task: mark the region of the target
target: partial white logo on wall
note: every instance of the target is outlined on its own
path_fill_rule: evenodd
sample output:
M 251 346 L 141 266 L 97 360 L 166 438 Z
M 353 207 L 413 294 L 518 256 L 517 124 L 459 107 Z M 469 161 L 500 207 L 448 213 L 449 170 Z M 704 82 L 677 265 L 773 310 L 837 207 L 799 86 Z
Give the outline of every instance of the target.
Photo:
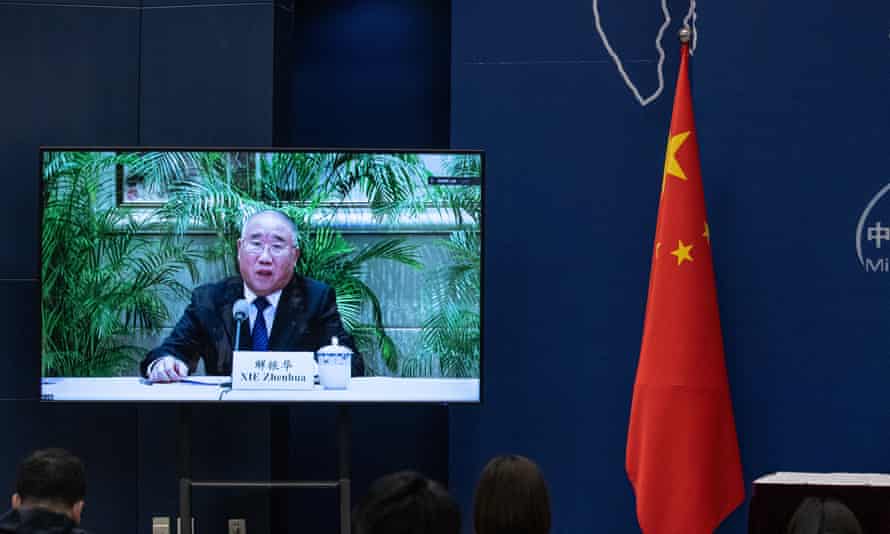
M 890 197 L 883 202 L 880 202 L 890 190 L 890 184 L 887 184 L 873 196 L 863 211 L 857 224 L 855 240 L 857 256 L 860 263 L 866 272 L 890 272 Z M 877 210 L 875 206 L 880 206 Z

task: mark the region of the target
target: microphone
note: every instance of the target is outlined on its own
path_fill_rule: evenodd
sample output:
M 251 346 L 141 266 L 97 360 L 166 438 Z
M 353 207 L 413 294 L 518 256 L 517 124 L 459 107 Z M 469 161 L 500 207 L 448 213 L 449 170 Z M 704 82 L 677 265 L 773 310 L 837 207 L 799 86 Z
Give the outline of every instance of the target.
M 240 338 L 241 322 L 248 318 L 249 308 L 249 304 L 246 299 L 238 299 L 233 306 L 233 317 L 236 322 L 236 331 L 235 342 L 233 350 L 239 350 L 240 346 Z

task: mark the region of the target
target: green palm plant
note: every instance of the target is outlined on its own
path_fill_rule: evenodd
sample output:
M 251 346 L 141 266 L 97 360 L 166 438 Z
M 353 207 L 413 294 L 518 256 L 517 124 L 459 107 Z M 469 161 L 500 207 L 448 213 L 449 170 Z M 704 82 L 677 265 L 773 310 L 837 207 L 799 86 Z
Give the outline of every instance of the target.
M 209 253 L 233 273 L 236 268 L 236 245 L 241 222 L 249 213 L 268 208 L 281 209 L 296 221 L 299 231 L 300 260 L 296 268 L 301 274 L 323 281 L 336 289 L 338 307 L 345 327 L 355 336 L 361 350 L 378 351 L 390 372 L 398 368 L 399 353 L 395 344 L 386 332 L 379 300 L 375 292 L 362 281 L 365 265 L 372 260 L 393 261 L 419 269 L 416 247 L 401 239 L 383 239 L 362 247 L 352 245 L 331 225 L 329 217 L 337 208 L 328 204 L 330 200 L 345 200 L 357 190 L 367 197 L 370 206 L 381 218 L 395 213 L 395 207 L 412 203 L 414 189 L 426 175 L 425 169 L 416 156 L 400 155 L 325 153 L 283 153 L 261 154 L 220 165 L 220 154 L 207 153 L 188 164 L 200 170 L 192 179 L 184 167 L 179 172 L 180 180 L 169 184 L 170 198 L 160 211 L 161 218 L 172 221 L 179 236 L 196 223 L 212 231 L 218 237 Z M 370 308 L 371 323 L 362 322 L 362 310 Z
M 447 239 L 439 240 L 439 246 L 445 250 L 448 262 L 430 271 L 427 276 L 427 295 L 433 311 L 423 324 L 421 338 L 423 349 L 417 357 L 403 363 L 403 374 L 419 376 L 436 374 L 435 357 L 438 361 L 438 371 L 442 376 L 459 377 L 478 377 L 480 356 L 481 239 L 480 233 L 481 211 L 481 187 L 445 187 L 431 190 L 430 194 L 440 209 L 450 213 L 458 228 L 450 233 Z M 448 162 L 446 169 L 451 177 L 481 177 L 480 158 L 473 156 L 453 156 Z
M 396 345 L 385 329 L 381 304 L 374 290 L 365 284 L 362 277 L 367 262 L 374 260 L 389 260 L 416 268 L 423 267 L 418 260 L 416 247 L 405 243 L 404 239 L 386 239 L 358 248 L 350 243 L 338 232 L 330 227 L 322 226 L 309 233 L 301 233 L 301 257 L 298 263 L 297 270 L 307 276 L 329 283 L 336 290 L 338 308 L 345 328 L 352 333 L 360 347 L 378 351 L 387 368 L 394 371 L 398 368 L 399 352 Z M 362 311 L 364 306 L 370 307 L 371 323 L 361 323 Z
M 173 238 L 155 239 L 145 233 L 158 222 L 151 218 L 137 219 L 114 204 L 114 180 L 107 179 L 116 166 L 133 162 L 130 158 L 101 152 L 46 152 L 44 168 L 44 206 L 42 232 L 42 369 L 45 376 L 106 376 L 122 372 L 144 353 L 144 348 L 133 344 L 131 336 L 136 328 L 147 334 L 154 334 L 170 319 L 164 298 L 188 296 L 190 290 L 178 280 L 179 273 L 188 272 L 194 281 L 197 276 L 196 265 L 199 255 L 192 247 Z

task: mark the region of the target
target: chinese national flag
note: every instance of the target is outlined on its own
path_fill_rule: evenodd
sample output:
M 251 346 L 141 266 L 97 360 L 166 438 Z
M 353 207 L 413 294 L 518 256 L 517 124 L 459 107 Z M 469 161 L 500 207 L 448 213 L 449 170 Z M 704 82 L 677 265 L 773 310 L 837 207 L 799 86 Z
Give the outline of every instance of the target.
M 706 215 L 688 72 L 688 43 L 683 45 L 661 190 L 641 351 L 633 393 L 626 454 L 626 469 L 635 493 L 638 521 L 644 534 L 710 534 L 744 499 L 744 488 L 735 426 L 727 378 L 712 261 L 710 235 Z

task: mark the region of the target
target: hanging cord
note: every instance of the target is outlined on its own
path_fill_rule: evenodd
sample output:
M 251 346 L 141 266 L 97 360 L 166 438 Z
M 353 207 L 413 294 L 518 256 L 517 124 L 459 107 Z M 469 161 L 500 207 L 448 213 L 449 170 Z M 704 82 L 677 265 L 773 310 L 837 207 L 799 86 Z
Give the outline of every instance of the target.
M 665 53 L 661 43 L 664 33 L 671 21 L 670 13 L 667 4 L 667 0 L 661 0 L 661 7 L 664 17 L 664 21 L 660 27 L 655 39 L 655 46 L 658 53 L 657 69 L 658 87 L 650 96 L 643 97 L 625 70 L 621 60 L 610 44 L 603 28 L 598 7 L 599 0 L 592 0 L 592 6 L 595 25 L 598 33 L 609 55 L 615 64 L 622 78 L 641 106 L 646 106 L 659 97 L 664 87 L 663 65 L 665 57 Z M 685 26 L 691 26 L 693 33 L 693 37 L 690 54 L 694 52 L 697 42 L 695 0 L 690 0 L 690 7 L 683 21 Z
M 698 34 L 696 26 L 696 20 L 697 16 L 696 9 L 696 0 L 690 0 L 690 6 L 688 11 L 683 20 L 683 27 L 691 28 L 692 34 L 692 40 L 690 48 L 690 55 L 694 55 L 694 53 L 697 43 Z

